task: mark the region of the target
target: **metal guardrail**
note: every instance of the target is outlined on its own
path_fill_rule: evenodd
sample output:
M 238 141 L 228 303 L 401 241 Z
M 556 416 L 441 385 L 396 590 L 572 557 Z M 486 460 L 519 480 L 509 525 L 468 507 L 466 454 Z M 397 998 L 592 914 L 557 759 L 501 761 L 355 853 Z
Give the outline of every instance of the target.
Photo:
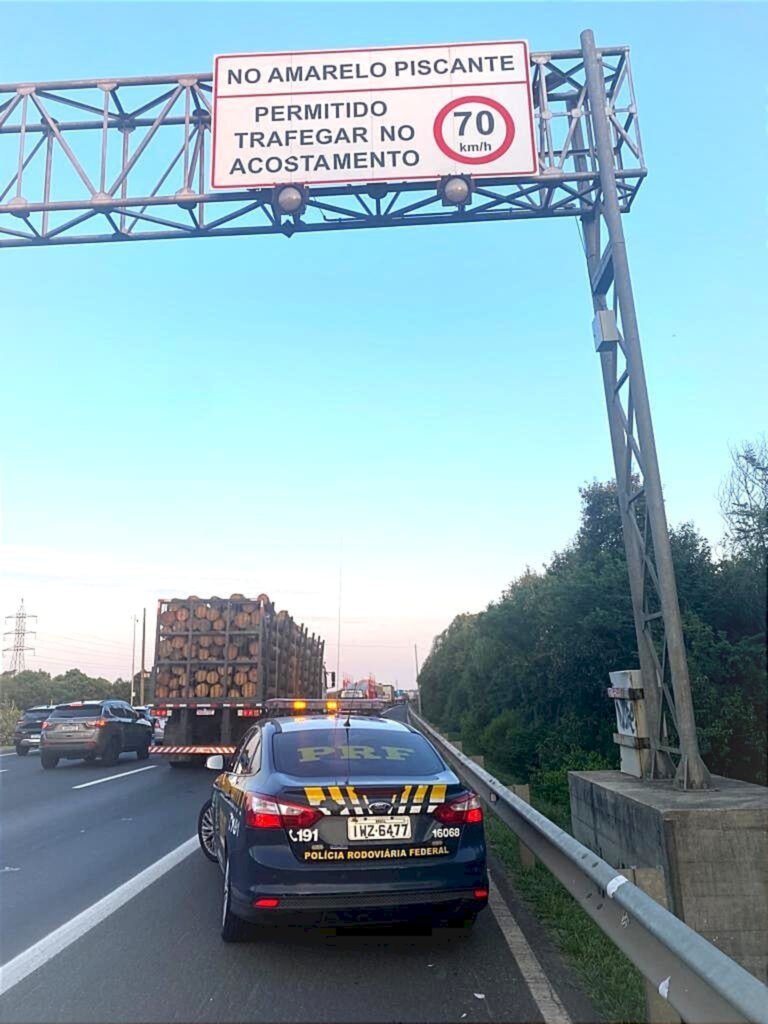
M 458 749 L 409 707 L 409 720 L 433 742 L 461 776 L 550 871 L 616 945 L 669 1002 L 687 1024 L 723 1024 L 729 1022 L 768 1023 L 768 989 L 761 982 L 624 877 L 625 876 L 517 796 Z

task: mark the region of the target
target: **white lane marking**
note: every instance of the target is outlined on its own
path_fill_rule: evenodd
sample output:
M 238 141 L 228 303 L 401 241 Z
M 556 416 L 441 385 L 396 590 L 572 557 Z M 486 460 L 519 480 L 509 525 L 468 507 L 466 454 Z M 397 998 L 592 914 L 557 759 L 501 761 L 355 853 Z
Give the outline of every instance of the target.
M 112 776 L 100 778 L 89 782 L 77 785 L 72 787 L 73 790 L 77 790 L 121 778 L 141 772 L 157 768 L 157 765 L 151 765 L 145 767 L 117 774 Z
M 198 846 L 198 839 L 195 835 L 123 884 L 0 967 L 0 996 L 45 964 L 152 884 L 190 855 Z
M 547 1024 L 571 1024 L 570 1018 L 560 999 L 547 978 L 541 965 L 524 936 L 511 911 L 499 892 L 494 883 L 490 880 L 489 891 L 489 905 L 535 1003 Z
M 15 751 L 11 751 L 11 752 L 0 753 L 0 757 L 2 757 L 17 756 Z
M 8 771 L 8 769 L 0 769 L 0 774 Z

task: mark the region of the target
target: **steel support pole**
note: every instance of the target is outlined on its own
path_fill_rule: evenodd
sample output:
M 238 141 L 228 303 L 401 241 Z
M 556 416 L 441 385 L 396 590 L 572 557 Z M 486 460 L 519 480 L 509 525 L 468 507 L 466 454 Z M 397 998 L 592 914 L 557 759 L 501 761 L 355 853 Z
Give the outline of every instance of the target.
M 146 608 L 143 609 L 142 626 L 141 651 L 140 704 L 142 707 L 145 703 L 145 665 L 146 643 Z
M 632 481 L 627 472 L 627 442 L 617 406 L 620 399 L 617 390 L 617 350 L 613 345 L 610 350 L 600 352 L 602 374 L 617 486 L 617 496 L 621 518 L 640 668 L 644 687 L 650 746 L 649 777 L 674 778 L 675 767 L 668 753 L 659 749 L 663 702 L 663 693 L 657 671 L 652 638 L 648 633 L 643 614 L 643 552 L 630 518 L 633 514 L 630 499 Z M 591 284 L 600 263 L 601 213 L 599 207 L 581 217 L 587 266 Z M 578 109 L 578 101 L 574 99 L 568 105 L 572 117 L 576 118 L 574 139 L 578 152 L 586 149 L 582 125 L 582 111 Z M 607 308 L 606 297 L 591 287 L 594 313 Z M 579 171 L 588 169 L 586 156 L 579 154 L 574 160 Z
M 130 702 L 133 707 L 135 697 L 135 664 L 136 642 L 136 629 L 137 617 L 133 614 L 132 619 L 133 626 L 132 633 L 132 653 L 131 666 L 130 689 Z
M 617 356 L 616 347 L 600 353 L 602 375 L 617 486 L 617 495 L 621 518 L 638 652 L 645 697 L 651 755 L 649 769 L 650 778 L 673 778 L 675 767 L 668 753 L 659 748 L 663 707 L 663 696 L 652 639 L 645 624 L 643 599 L 644 583 L 643 550 L 631 519 L 634 514 L 630 502 L 632 482 L 627 471 L 627 441 L 617 407 Z M 600 260 L 600 212 L 582 218 L 588 270 L 593 273 Z M 593 307 L 595 312 L 605 308 L 605 302 L 593 292 Z
M 591 30 L 585 30 L 581 36 L 590 114 L 594 135 L 601 187 L 601 211 L 607 226 L 612 254 L 615 296 L 618 300 L 625 353 L 631 382 L 637 433 L 642 453 L 645 499 L 655 558 L 659 596 L 665 631 L 665 639 L 675 702 L 676 721 L 681 753 L 675 779 L 680 788 L 705 789 L 711 786 L 710 775 L 700 756 L 677 591 L 647 389 L 641 352 L 638 327 L 615 174 L 614 159 L 601 62 Z

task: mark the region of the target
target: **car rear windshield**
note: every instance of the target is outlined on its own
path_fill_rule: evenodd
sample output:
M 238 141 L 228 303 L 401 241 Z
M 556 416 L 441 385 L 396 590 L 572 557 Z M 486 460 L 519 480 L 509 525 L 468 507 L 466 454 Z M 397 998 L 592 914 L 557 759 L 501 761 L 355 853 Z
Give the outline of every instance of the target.
M 50 718 L 88 718 L 99 717 L 101 710 L 101 705 L 90 706 L 74 706 L 58 708 L 53 711 Z
M 422 736 L 413 733 L 389 731 L 380 729 L 353 728 L 347 731 L 341 725 L 334 728 L 290 731 L 275 734 L 273 740 L 273 753 L 275 766 L 278 771 L 294 776 L 307 777 L 330 775 L 335 777 L 386 776 L 398 777 L 407 776 L 434 775 L 444 770 L 444 766 L 433 749 Z
M 35 720 L 48 717 L 51 712 L 47 709 L 29 709 L 29 710 L 24 711 L 22 718 L 26 720 Z

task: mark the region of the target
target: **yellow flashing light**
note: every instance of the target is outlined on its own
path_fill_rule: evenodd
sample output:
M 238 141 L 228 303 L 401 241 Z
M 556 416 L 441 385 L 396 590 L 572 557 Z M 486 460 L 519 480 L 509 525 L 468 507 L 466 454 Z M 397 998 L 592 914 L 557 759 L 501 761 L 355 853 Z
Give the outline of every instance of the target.
M 304 700 L 294 700 L 292 704 L 293 709 L 298 711 L 299 710 L 305 710 L 307 707 L 307 702 Z

